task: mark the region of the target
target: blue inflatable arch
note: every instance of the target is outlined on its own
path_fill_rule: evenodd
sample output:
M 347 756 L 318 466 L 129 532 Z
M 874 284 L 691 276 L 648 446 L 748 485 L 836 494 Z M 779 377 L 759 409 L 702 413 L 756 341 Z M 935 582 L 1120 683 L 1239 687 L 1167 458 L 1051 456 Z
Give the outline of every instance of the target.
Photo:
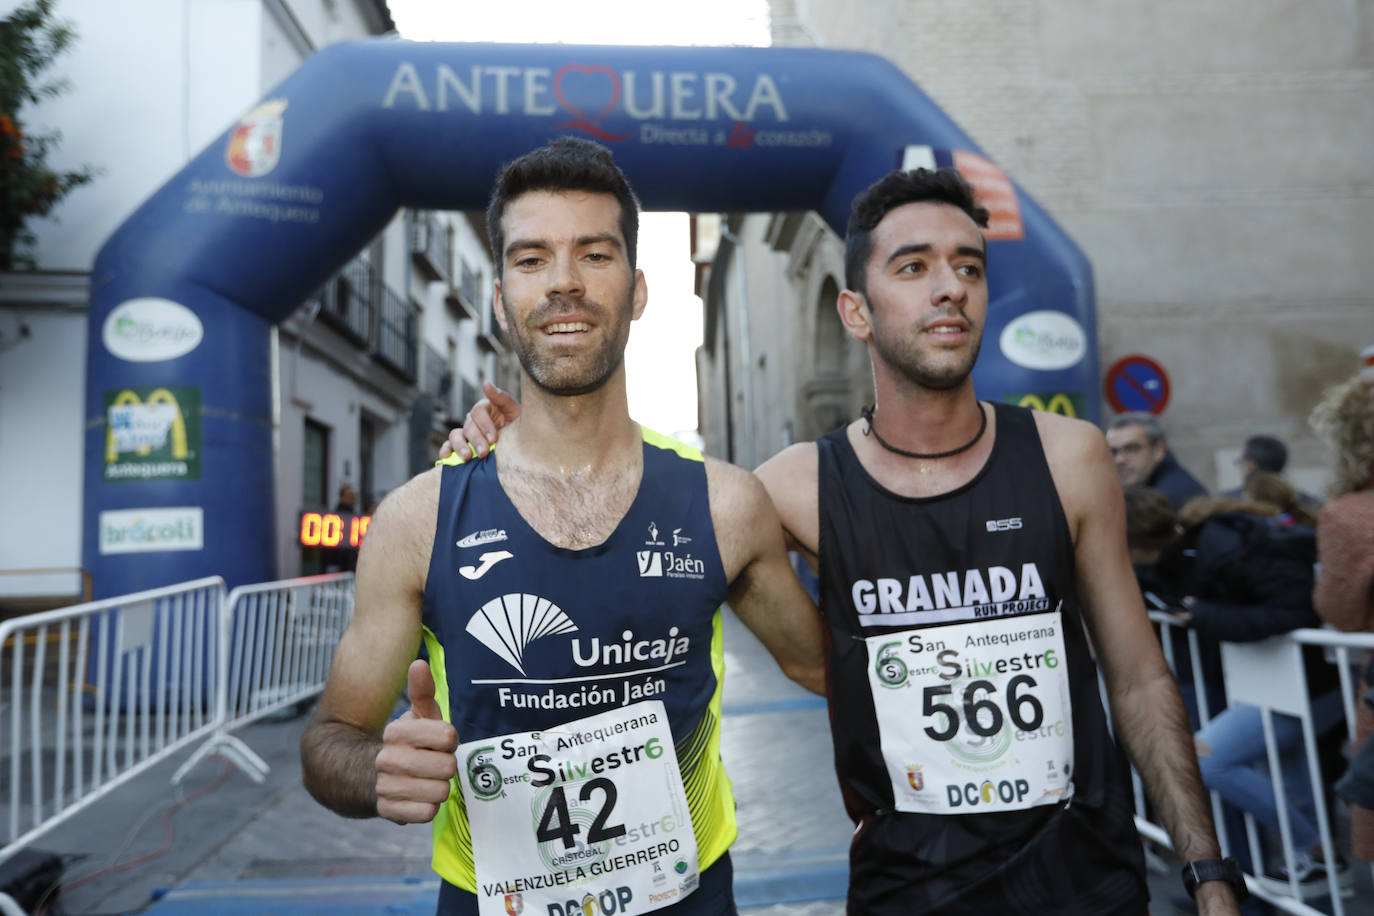
M 204 575 L 223 574 L 232 585 L 276 577 L 269 327 L 286 317 L 388 222 L 398 208 L 481 210 L 499 165 L 563 133 L 592 138 L 609 146 L 648 209 L 698 211 L 816 211 L 841 234 L 854 194 L 899 164 L 959 165 L 995 210 L 990 242 L 992 304 L 976 381 L 983 397 L 1035 400 L 1096 419 L 1098 367 L 1090 269 L 1080 251 L 1034 202 L 1020 192 L 916 86 L 884 59 L 859 53 L 792 49 L 512 46 L 367 40 L 332 46 L 313 57 L 141 206 L 102 247 L 93 271 L 87 378 L 83 554 L 100 595 L 118 594 Z

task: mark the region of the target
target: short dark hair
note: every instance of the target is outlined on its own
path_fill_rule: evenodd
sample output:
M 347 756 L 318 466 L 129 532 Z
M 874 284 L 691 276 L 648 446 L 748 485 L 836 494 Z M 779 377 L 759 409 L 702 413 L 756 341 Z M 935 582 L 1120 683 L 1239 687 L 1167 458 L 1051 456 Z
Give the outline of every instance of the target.
M 611 194 L 620 204 L 620 228 L 625 241 L 627 258 L 632 269 L 636 266 L 639 202 L 625 177 L 605 147 L 588 140 L 570 137 L 561 137 L 504 165 L 498 175 L 486 213 L 486 221 L 491 250 L 498 276 L 503 276 L 504 254 L 504 234 L 501 221 L 508 203 L 525 194 L 540 191 L 577 191 Z
M 866 294 L 865 265 L 872 252 L 872 232 L 890 211 L 906 204 L 924 202 L 944 203 L 955 207 L 969 216 L 979 227 L 987 228 L 989 211 L 976 203 L 973 189 L 958 171 L 952 168 L 929 169 L 918 168 L 910 171 L 895 170 L 869 187 L 854 200 L 845 235 L 845 281 L 847 288 Z
M 1276 474 L 1281 473 L 1287 463 L 1288 451 L 1284 443 L 1276 437 L 1261 434 L 1249 437 L 1243 447 L 1242 457 L 1253 461 L 1258 470 Z
M 1161 423 L 1157 416 L 1146 412 L 1128 412 L 1112 417 L 1107 426 L 1108 431 L 1134 426 L 1139 426 L 1144 430 L 1149 444 L 1154 444 L 1165 440 L 1166 436 Z

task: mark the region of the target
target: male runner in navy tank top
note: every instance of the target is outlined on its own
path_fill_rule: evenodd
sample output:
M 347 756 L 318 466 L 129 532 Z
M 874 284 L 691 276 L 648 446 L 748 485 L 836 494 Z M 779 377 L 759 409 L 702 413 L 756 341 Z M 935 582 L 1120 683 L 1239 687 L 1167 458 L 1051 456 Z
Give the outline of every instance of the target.
M 720 607 L 725 598 L 794 679 L 821 692 L 823 627 L 787 563 L 781 529 L 765 492 L 755 477 L 640 427 L 628 415 L 623 355 L 630 324 L 647 302 L 644 278 L 634 267 L 638 203 L 606 150 L 588 141 L 561 139 L 505 167 L 487 215 L 494 259 L 500 266 L 494 312 L 521 360 L 526 412 L 508 431 L 496 462 L 447 462 L 402 486 L 381 505 L 360 556 L 355 615 L 338 649 L 320 707 L 301 741 L 305 784 L 320 802 L 345 815 L 433 823 L 435 869 L 442 876 L 439 913 L 490 916 L 514 913 L 714 916 L 734 912 L 728 848 L 735 837 L 734 803 L 718 752 L 723 662 Z M 386 725 L 402 684 L 408 681 L 412 709 Z M 423 637 L 429 661 L 411 664 Z
M 977 401 L 970 376 L 987 312 L 985 214 L 957 171 L 891 173 L 857 199 L 846 237 L 846 286 L 836 305 L 848 332 L 868 345 L 875 378 L 876 411 L 814 443 L 795 444 L 758 468 L 790 541 L 820 571 L 822 607 L 828 626 L 828 683 L 836 766 L 848 811 L 858 824 L 851 852 L 849 916 L 924 914 L 1143 914 L 1147 899 L 1140 842 L 1133 825 L 1128 770 L 1107 726 L 1084 626 L 1091 632 L 1117 728 L 1182 859 L 1202 913 L 1236 913 L 1234 862 L 1221 863 L 1183 706 L 1146 616 L 1126 552 L 1122 493 L 1101 432 L 1079 420 Z M 481 453 L 519 408 L 507 395 L 489 390 L 490 404 L 473 411 L 449 444 Z

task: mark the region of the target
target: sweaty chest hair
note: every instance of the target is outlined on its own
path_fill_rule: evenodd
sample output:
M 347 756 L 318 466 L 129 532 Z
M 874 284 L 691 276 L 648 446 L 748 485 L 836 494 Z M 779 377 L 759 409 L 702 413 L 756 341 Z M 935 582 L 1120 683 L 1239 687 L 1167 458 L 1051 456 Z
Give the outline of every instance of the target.
M 553 474 L 516 468 L 499 471 L 500 482 L 519 513 L 542 537 L 556 546 L 571 549 L 582 549 L 603 543 L 615 529 L 630 507 L 637 491 L 642 468 L 636 466 L 593 475 L 579 476 L 569 479 Z

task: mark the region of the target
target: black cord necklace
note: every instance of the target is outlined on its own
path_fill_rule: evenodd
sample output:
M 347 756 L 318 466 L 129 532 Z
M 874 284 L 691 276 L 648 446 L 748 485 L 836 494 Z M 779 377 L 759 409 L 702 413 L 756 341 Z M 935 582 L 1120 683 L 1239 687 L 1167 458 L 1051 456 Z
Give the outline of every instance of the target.
M 870 435 L 884 448 L 894 453 L 911 458 L 925 460 L 940 459 L 960 454 L 973 447 L 982 438 L 987 426 L 987 414 L 979 403 L 980 425 L 973 437 L 966 443 L 953 449 L 936 453 L 923 453 L 910 451 L 894 446 L 886 441 L 877 433 L 874 423 L 875 405 L 869 405 L 861 408 L 861 414 L 867 422 L 867 427 L 862 433 L 866 436 Z

